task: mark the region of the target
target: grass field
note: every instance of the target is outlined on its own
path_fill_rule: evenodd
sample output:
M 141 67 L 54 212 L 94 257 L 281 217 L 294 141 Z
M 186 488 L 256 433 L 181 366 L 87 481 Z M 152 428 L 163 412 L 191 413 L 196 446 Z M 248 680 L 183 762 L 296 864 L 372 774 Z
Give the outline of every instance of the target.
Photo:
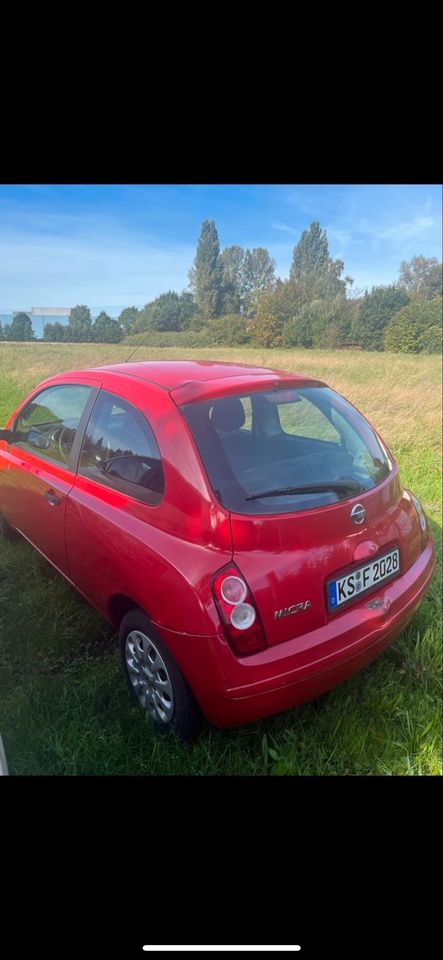
M 288 351 L 217 348 L 187 352 L 187 357 L 238 360 L 317 375 L 355 403 L 378 428 L 399 459 L 402 479 L 420 498 L 430 519 L 440 566 L 425 600 L 406 631 L 369 667 L 320 699 L 279 716 L 239 730 L 221 731 L 208 727 L 199 742 L 186 747 L 174 738 L 155 735 L 149 721 L 131 700 L 121 675 L 116 640 L 110 628 L 26 542 L 0 543 L 0 724 L 11 774 L 102 775 L 124 774 L 383 775 L 441 775 L 441 359 L 436 356 L 313 351 Z M 132 349 L 122 345 L 0 344 L 0 422 L 1 426 L 23 395 L 43 378 L 61 370 L 121 360 Z M 139 348 L 137 359 L 178 357 L 178 350 Z

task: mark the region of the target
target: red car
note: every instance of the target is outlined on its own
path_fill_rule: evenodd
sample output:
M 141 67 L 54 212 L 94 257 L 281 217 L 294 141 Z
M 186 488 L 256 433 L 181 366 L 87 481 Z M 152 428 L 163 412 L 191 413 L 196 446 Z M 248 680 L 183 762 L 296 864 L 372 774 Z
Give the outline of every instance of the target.
M 418 500 L 401 485 L 397 464 L 389 448 L 355 407 L 319 380 L 260 367 L 214 362 L 155 361 L 126 363 L 60 374 L 43 382 L 19 405 L 0 434 L 0 520 L 4 536 L 20 532 L 65 578 L 119 630 L 123 665 L 131 692 L 161 727 L 170 726 L 186 740 L 198 733 L 204 715 L 217 726 L 236 726 L 285 710 L 326 691 L 372 660 L 408 623 L 426 591 L 436 565 L 426 516 Z

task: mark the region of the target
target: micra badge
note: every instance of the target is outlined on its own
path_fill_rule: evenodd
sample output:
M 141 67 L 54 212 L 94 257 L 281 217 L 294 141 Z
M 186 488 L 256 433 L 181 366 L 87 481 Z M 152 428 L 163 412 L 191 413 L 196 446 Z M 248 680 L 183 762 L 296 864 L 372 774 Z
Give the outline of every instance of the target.
M 301 611 L 309 609 L 312 605 L 310 600 L 308 600 L 303 602 L 291 605 L 285 608 L 278 610 L 274 611 L 274 619 L 280 619 L 297 613 Z

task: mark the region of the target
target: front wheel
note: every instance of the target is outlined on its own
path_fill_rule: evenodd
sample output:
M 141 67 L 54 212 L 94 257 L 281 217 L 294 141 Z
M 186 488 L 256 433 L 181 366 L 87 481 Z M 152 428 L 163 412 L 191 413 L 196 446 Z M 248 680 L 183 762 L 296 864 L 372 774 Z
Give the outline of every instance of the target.
M 172 730 L 182 739 L 186 741 L 193 739 L 200 733 L 203 723 L 203 716 L 192 692 L 178 666 L 165 646 L 156 633 L 149 619 L 142 611 L 133 610 L 124 617 L 120 626 L 120 647 L 124 672 L 132 695 L 140 705 L 152 718 L 157 728 L 162 731 Z

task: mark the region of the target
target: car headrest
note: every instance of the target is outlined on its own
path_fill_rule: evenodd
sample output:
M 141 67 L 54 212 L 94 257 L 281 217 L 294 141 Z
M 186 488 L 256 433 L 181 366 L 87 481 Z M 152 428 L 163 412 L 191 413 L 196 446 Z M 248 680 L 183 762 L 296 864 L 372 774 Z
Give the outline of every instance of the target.
M 245 413 L 241 400 L 237 397 L 227 397 L 215 401 L 212 408 L 211 417 L 211 424 L 218 430 L 225 432 L 233 432 L 241 429 L 245 422 Z

